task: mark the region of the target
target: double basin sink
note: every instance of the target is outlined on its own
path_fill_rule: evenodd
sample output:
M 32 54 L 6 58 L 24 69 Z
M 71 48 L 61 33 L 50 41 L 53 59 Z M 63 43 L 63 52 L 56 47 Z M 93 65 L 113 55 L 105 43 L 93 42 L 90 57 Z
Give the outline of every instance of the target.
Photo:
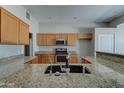
M 90 74 L 91 73 L 89 69 L 88 68 L 81 65 L 69 65 L 69 70 L 70 68 L 69 73 L 83 73 Z M 48 66 L 45 71 L 44 74 L 49 74 L 51 70 L 52 73 L 60 72 L 58 73 L 66 73 L 66 71 L 62 71 L 62 68 L 65 68 L 66 69 L 65 65 L 50 65 L 52 66 Z

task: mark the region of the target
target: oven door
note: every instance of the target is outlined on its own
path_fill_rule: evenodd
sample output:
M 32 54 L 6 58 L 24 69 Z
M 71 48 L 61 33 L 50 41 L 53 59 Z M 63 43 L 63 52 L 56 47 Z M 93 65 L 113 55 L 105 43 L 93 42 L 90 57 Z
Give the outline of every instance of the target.
M 66 56 L 68 55 L 56 55 L 56 63 L 65 63 L 67 61 Z

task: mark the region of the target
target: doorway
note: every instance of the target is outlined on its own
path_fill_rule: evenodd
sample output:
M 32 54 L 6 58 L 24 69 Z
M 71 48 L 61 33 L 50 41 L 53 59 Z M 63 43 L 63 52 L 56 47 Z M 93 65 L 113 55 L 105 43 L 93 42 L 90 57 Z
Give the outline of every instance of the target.
M 31 33 L 29 33 L 29 45 L 25 45 L 24 48 L 24 52 L 25 54 L 23 55 L 28 56 L 33 56 L 33 34 Z

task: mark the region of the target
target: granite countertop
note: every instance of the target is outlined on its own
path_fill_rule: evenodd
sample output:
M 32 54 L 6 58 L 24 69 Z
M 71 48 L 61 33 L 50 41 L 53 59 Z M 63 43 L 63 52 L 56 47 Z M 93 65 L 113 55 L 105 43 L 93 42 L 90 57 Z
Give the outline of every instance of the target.
M 14 62 L 18 62 L 25 63 L 37 57 L 38 56 L 28 56 L 20 55 L 16 55 L 18 56 L 14 56 L 0 59 L 0 66 L 7 65 L 5 64 L 10 64 Z
M 44 72 L 46 69 L 50 64 L 24 64 L 24 68 L 21 69 L 10 75 L 0 79 L 0 87 L 29 87 L 27 88 L 35 87 L 48 88 L 55 87 L 69 88 L 73 87 L 77 88 L 94 87 L 106 87 L 104 88 L 111 87 L 124 87 L 124 69 L 124 65 L 119 63 L 111 62 L 103 59 L 91 57 L 86 57 L 84 58 L 88 60 L 93 62 L 92 63 L 91 65 L 87 65 L 90 67 L 88 67 L 91 72 L 91 74 L 87 74 L 69 73 L 68 75 L 64 74 L 64 73 L 57 77 L 53 73 L 51 77 L 49 74 L 44 74 Z M 77 64 L 80 65 L 85 65 L 83 64 Z
M 16 55 L 18 56 L 14 56 L 0 59 L 0 78 L 8 76 L 22 69 L 24 69 L 24 63 L 25 63 L 37 57 L 35 56 L 30 56 Z
M 54 56 L 55 52 L 53 51 L 38 51 L 34 54 L 38 55 L 39 54 L 53 54 Z M 71 54 L 73 55 L 78 53 L 76 51 L 72 51 Z

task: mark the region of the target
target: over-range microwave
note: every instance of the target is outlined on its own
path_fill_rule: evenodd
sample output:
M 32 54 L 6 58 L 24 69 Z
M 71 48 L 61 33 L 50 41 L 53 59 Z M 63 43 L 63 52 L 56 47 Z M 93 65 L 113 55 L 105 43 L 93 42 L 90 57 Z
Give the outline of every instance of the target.
M 67 40 L 65 39 L 56 39 L 56 45 L 67 45 Z

